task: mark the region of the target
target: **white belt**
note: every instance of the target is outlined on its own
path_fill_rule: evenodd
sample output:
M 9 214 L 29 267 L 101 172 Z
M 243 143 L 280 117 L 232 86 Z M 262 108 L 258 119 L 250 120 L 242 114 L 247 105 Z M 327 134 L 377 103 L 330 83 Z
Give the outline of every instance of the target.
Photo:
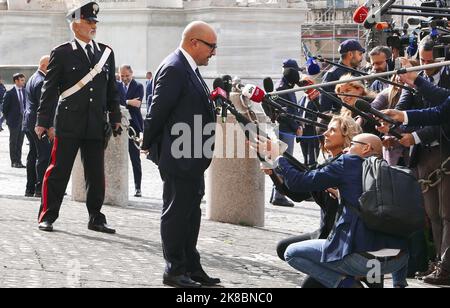
M 86 85 L 94 79 L 96 75 L 98 75 L 102 70 L 108 58 L 112 51 L 110 48 L 106 47 L 106 48 L 100 60 L 89 73 L 73 86 L 62 93 L 60 96 L 61 99 L 64 99 L 74 94 L 80 90 Z

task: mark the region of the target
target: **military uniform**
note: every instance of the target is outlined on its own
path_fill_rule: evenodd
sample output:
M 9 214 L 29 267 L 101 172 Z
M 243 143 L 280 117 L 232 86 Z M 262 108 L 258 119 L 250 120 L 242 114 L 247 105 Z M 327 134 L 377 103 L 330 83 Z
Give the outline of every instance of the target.
M 121 118 L 119 96 L 116 86 L 114 53 L 110 54 L 100 73 L 75 93 L 65 98 L 60 98 L 60 94 L 71 88 L 90 72 L 100 60 L 104 51 L 110 47 L 91 41 L 93 57 L 89 57 L 78 41 L 75 39 L 57 47 L 52 51 L 47 74 L 44 82 L 37 120 L 37 126 L 46 128 L 55 127 L 56 133 L 50 165 L 44 177 L 41 206 L 39 216 L 39 223 L 52 224 L 57 218 L 76 155 L 80 148 L 86 177 L 87 197 L 87 206 L 90 218 L 89 227 L 106 225 L 106 218 L 100 211 L 104 200 L 105 190 L 104 165 L 104 148 L 106 115 L 108 111 L 111 124 L 119 123 Z M 92 2 L 79 9 L 82 18 L 95 20 L 98 9 L 98 4 Z M 39 226 L 43 230 L 51 232 L 52 228 L 43 228 Z M 73 13 L 73 19 L 78 14 Z

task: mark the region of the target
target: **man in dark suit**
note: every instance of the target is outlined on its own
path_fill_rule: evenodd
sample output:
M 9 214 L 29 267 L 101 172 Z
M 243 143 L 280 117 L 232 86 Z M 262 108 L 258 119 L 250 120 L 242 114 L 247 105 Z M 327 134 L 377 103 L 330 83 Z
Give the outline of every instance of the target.
M 442 164 L 450 155 L 450 124 L 439 126 L 425 126 L 411 127 L 399 142 L 404 146 L 412 148 L 410 163 L 411 167 L 416 167 L 419 179 L 427 179 L 436 170 L 440 168 Z M 417 88 L 419 94 L 415 95 L 404 89 L 396 108 L 402 111 L 433 107 L 438 105 L 450 95 L 450 66 L 421 71 L 412 82 L 405 79 L 408 75 L 401 77 L 412 86 Z M 450 247 L 450 177 L 446 176 L 436 187 L 431 187 L 424 193 L 425 207 L 428 218 L 430 219 L 436 251 L 435 261 L 440 260 L 445 251 Z M 435 46 L 434 40 L 427 36 L 419 43 L 419 57 L 422 65 L 434 63 L 435 61 L 433 50 Z M 430 91 L 434 87 L 443 88 L 438 91 Z M 404 66 L 411 66 L 407 61 L 403 60 Z M 424 272 L 425 276 L 429 273 Z
M 1 76 L 0 77 L 0 132 L 3 131 L 3 127 L 2 127 L 4 119 L 3 110 L 3 99 L 4 95 L 6 92 L 6 88 L 3 83 Z
M 141 112 L 141 106 L 144 95 L 144 90 L 143 85 L 137 82 L 133 77 L 133 71 L 130 65 L 122 65 L 119 70 L 119 73 L 121 77 L 121 82 L 117 82 L 117 86 L 119 90 L 121 104 L 127 108 L 131 116 L 130 125 L 135 131 L 138 138 L 143 131 L 143 118 Z M 139 145 L 133 140 L 129 139 L 129 155 L 132 163 L 135 186 L 135 197 L 142 197 L 141 189 L 142 175 L 142 170 Z
M 24 114 L 23 129 L 29 142 L 29 151 L 27 159 L 27 182 L 25 194 L 26 197 L 41 197 L 42 185 L 44 174 L 49 164 L 51 148 L 51 142 L 54 136 L 54 128 L 49 132 L 47 138 L 39 139 L 34 130 L 36 125 L 37 115 L 37 110 L 39 106 L 41 96 L 41 92 L 50 58 L 50 56 L 43 56 L 40 60 L 38 69 L 30 78 L 26 86 L 26 102 Z
M 205 133 L 200 135 L 198 127 L 203 129 L 216 121 L 213 103 L 209 100 L 209 90 L 199 71 L 197 66 L 206 66 L 216 53 L 217 36 L 211 26 L 203 22 L 193 22 L 185 29 L 180 47 L 163 61 L 155 75 L 153 99 L 149 113 L 146 118 L 143 144 L 142 149 L 150 152 L 153 161 L 157 162 L 164 185 L 163 198 L 163 211 L 161 219 L 161 232 L 164 256 L 166 264 L 163 280 L 164 284 L 179 287 L 196 287 L 220 283 L 219 279 L 209 277 L 204 271 L 200 262 L 200 255 L 196 248 L 201 219 L 200 203 L 204 194 L 204 174 L 211 162 L 212 150 L 207 152 L 202 148 L 215 136 Z M 184 131 L 180 137 L 180 127 L 191 131 Z M 181 137 L 183 143 L 179 143 Z
M 40 105 L 38 109 L 36 133 L 39 138 L 54 125 L 56 134 L 52 151 L 50 166 L 45 173 L 42 191 L 42 199 L 39 217 L 39 229 L 45 231 L 52 231 L 54 221 L 58 218 L 61 205 L 75 159 L 79 149 L 84 167 L 87 191 L 87 206 L 89 214 L 88 229 L 99 232 L 110 233 L 115 233 L 115 230 L 108 226 L 105 215 L 101 213 L 105 192 L 104 158 L 107 112 L 116 135 L 120 130 L 120 121 L 121 117 L 119 97 L 115 80 L 115 65 L 114 54 L 109 46 L 94 42 L 97 26 L 98 3 L 90 2 L 72 11 L 67 16 L 71 23 L 71 29 L 75 35 L 75 39 L 57 47 L 51 53 L 49 66 L 42 90 Z M 53 123 L 56 108 L 56 117 Z
M 3 111 L 10 133 L 9 146 L 10 152 L 11 166 L 14 168 L 25 168 L 21 161 L 23 141 L 24 139 L 24 134 L 22 130 L 22 124 L 25 105 L 25 93 L 24 89 L 25 83 L 25 75 L 18 73 L 13 76 L 14 87 L 5 93 L 3 103 Z
M 146 77 L 147 81 L 146 82 L 146 100 L 145 100 L 147 108 L 147 113 L 149 111 L 152 99 L 153 89 L 153 75 L 151 71 L 147 72 Z

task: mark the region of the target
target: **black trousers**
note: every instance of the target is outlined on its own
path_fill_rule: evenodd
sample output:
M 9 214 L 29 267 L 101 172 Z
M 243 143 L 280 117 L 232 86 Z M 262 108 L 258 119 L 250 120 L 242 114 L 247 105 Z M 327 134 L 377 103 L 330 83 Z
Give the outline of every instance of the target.
M 45 172 L 48 167 L 50 159 L 50 155 L 52 146 L 50 141 L 46 138 L 39 139 L 34 131 L 27 131 L 26 136 L 29 142 L 29 152 L 27 158 L 27 182 L 26 191 L 30 193 L 41 192 L 42 190 L 42 184 Z
M 52 150 L 50 164 L 45 174 L 43 184 L 41 206 L 39 216 L 39 222 L 46 221 L 52 223 L 58 218 L 60 209 L 78 150 L 81 149 L 81 158 L 83 163 L 85 175 L 87 194 L 87 206 L 90 222 L 97 224 L 106 223 L 106 217 L 100 212 L 104 201 L 105 191 L 104 160 L 104 140 L 86 140 L 66 138 L 55 138 L 54 144 Z
M 20 126 L 16 128 L 8 126 L 10 133 L 9 144 L 10 154 L 11 164 L 20 163 L 21 163 L 22 149 L 25 134 L 24 133 L 21 126 Z
M 138 147 L 138 146 L 134 140 L 129 139 L 129 153 L 130 159 L 132 163 L 133 173 L 134 177 L 135 189 L 141 189 L 142 175 L 142 168 L 141 164 L 140 151 Z
M 200 228 L 201 216 L 200 204 L 204 193 L 204 178 L 192 179 L 185 179 L 161 173 L 163 184 L 163 210 L 161 220 L 161 233 L 164 257 L 166 262 L 166 273 L 173 275 L 178 275 L 196 271 L 202 269 L 200 262 L 200 255 L 196 248 Z
M 300 141 L 302 152 L 304 159 L 306 165 L 311 165 L 315 164 L 319 155 L 319 140 L 317 139 L 306 139 Z

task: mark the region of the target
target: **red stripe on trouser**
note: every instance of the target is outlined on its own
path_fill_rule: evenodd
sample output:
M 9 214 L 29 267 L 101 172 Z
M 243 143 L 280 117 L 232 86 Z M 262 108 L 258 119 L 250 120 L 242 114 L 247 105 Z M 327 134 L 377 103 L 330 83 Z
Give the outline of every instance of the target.
M 56 162 L 56 156 L 58 145 L 58 138 L 56 137 L 55 136 L 54 143 L 51 155 L 51 162 L 45 173 L 44 180 L 43 178 L 42 195 L 42 209 L 41 213 L 39 217 L 39 223 L 43 221 L 42 220 L 48 209 L 48 180 L 55 166 Z

